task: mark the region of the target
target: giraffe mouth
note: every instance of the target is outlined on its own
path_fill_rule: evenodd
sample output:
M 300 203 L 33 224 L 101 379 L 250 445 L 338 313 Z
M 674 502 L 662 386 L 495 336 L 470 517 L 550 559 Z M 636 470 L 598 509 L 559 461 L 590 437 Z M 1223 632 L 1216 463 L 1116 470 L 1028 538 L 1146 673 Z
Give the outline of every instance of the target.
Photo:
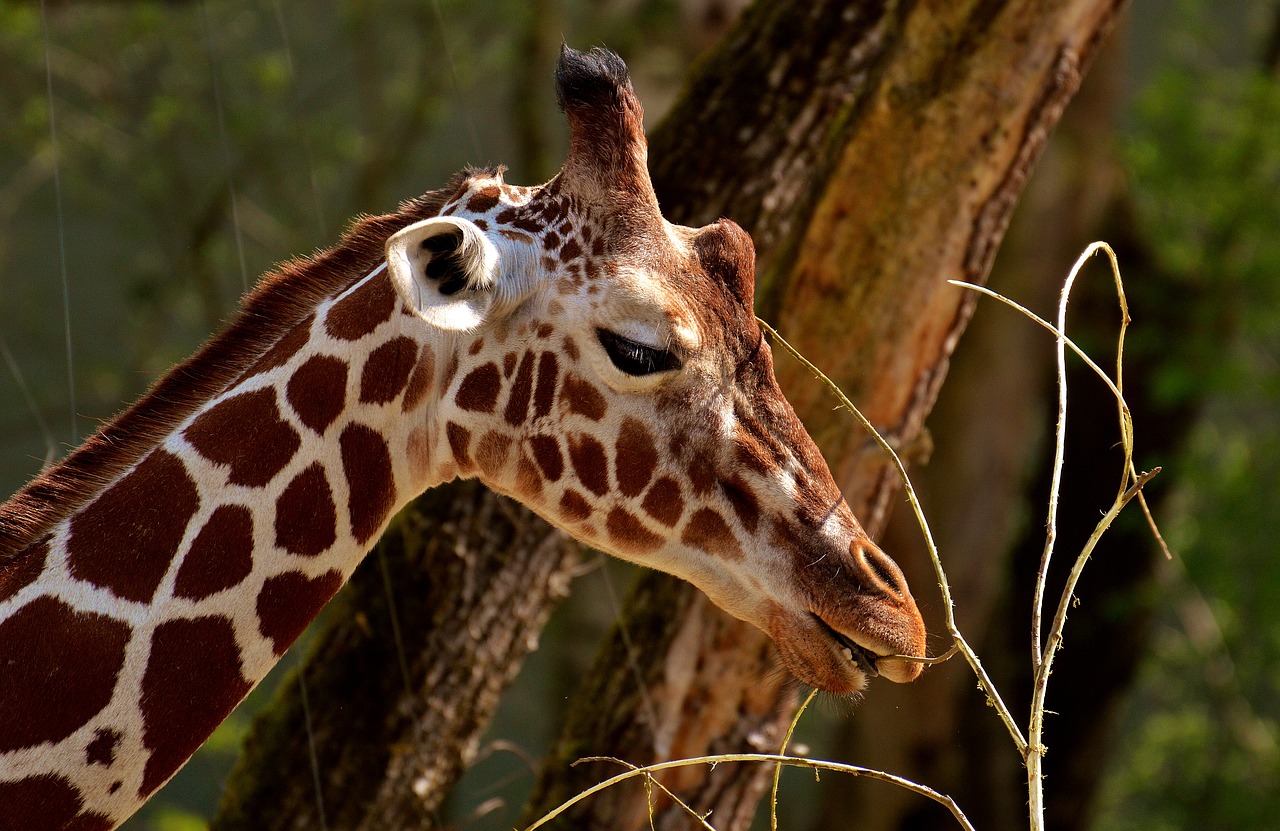
M 874 652 L 858 644 L 849 637 L 835 629 L 820 617 L 813 615 L 819 625 L 838 646 L 846 659 L 850 662 L 856 664 L 861 671 L 869 678 L 877 677 L 879 673 L 876 663 L 880 656 Z

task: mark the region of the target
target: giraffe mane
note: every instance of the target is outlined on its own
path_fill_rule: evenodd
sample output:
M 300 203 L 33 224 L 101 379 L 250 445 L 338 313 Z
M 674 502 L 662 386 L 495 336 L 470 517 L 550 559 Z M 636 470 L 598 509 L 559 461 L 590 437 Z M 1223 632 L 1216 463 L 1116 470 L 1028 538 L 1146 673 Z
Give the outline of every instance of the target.
M 141 398 L 105 424 L 69 455 L 40 473 L 0 507 L 0 565 L 80 508 L 138 461 L 179 424 L 246 371 L 259 356 L 308 315 L 317 303 L 350 284 L 353 274 L 364 275 L 385 258 L 384 246 L 388 237 L 407 224 L 438 215 L 445 203 L 478 171 L 468 168 L 455 175 L 444 188 L 401 203 L 395 213 L 355 218 L 336 245 L 308 256 L 292 259 L 266 273 L 240 305 L 228 326 L 205 342 L 195 353 L 156 381 Z

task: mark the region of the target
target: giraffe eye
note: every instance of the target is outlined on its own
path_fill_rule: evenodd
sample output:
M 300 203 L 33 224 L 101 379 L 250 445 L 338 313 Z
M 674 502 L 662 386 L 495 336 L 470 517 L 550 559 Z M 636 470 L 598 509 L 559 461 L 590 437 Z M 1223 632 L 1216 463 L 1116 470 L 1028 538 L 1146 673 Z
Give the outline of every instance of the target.
M 670 351 L 652 347 L 630 340 L 605 329 L 597 329 L 597 336 L 600 343 L 617 369 L 630 376 L 642 376 L 677 369 L 681 366 L 679 359 Z

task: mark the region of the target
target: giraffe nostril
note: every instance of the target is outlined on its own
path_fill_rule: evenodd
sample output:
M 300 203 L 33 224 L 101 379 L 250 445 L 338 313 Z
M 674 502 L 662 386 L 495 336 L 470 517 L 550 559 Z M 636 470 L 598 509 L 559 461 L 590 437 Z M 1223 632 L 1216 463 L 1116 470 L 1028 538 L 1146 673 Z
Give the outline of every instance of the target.
M 883 588 L 900 597 L 906 596 L 907 592 L 904 579 L 897 565 L 871 542 L 864 540 L 856 540 L 850 544 L 850 553 L 857 562 L 862 565 L 869 578 L 871 578 Z

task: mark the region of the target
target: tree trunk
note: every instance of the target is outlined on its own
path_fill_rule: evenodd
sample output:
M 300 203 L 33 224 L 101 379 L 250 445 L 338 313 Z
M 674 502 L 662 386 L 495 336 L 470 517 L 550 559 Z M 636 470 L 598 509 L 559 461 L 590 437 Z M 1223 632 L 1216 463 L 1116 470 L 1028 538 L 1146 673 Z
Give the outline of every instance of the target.
M 958 352 L 951 377 L 930 420 L 939 451 L 916 479 L 957 596 L 959 625 L 980 653 L 1014 713 L 1025 724 L 1030 689 L 1030 607 L 1035 573 L 1043 548 L 1053 426 L 1058 413 L 1051 338 L 1018 315 L 993 304 L 980 312 Z M 1169 462 L 1178 453 L 1200 403 L 1192 397 L 1152 399 L 1152 380 L 1190 351 L 1158 336 L 1176 330 L 1180 343 L 1210 336 L 1194 312 L 1206 299 L 1182 286 L 1172 292 L 1136 226 L 1113 141 L 1128 56 L 1117 46 L 1107 48 L 1066 115 L 1030 185 L 991 277 L 991 286 L 1044 314 L 1054 308 L 1063 280 L 1079 252 L 1093 239 L 1107 238 L 1118 252 L 1134 325 L 1125 353 L 1126 397 L 1134 414 L 1139 467 Z M 1052 830 L 1088 828 L 1120 709 L 1145 649 L 1158 592 L 1153 575 L 1159 550 L 1134 506 L 1101 543 L 1084 575 L 1050 685 L 1045 788 L 1046 822 Z M 838 755 L 936 784 L 968 808 L 971 821 L 985 831 L 1026 828 L 1026 774 L 1007 734 L 975 689 L 968 668 L 953 661 L 904 693 L 905 702 L 873 698 L 841 727 Z M 1071 361 L 1066 464 L 1058 521 L 1058 545 L 1046 602 L 1055 605 L 1065 571 L 1113 494 L 1120 472 L 1114 399 L 1087 369 Z M 942 826 L 951 821 L 937 807 L 905 794 L 827 789 L 815 830 L 855 813 L 866 831 Z M 1119 321 L 1110 271 L 1101 259 L 1086 269 L 1073 294 L 1068 332 L 1109 369 Z M 899 509 L 887 530 L 887 541 L 923 557 L 914 517 Z M 1154 508 L 1169 481 L 1162 476 L 1145 491 Z
M 1020 536 L 1042 533 L 1046 484 L 1039 474 L 1046 467 L 1057 403 L 1051 384 L 1053 339 L 1018 314 L 985 300 L 957 351 L 949 379 L 929 420 L 936 453 L 913 477 L 948 569 L 959 627 L 980 652 L 1011 707 L 1023 719 L 1025 695 L 1012 687 L 1012 668 L 1029 663 L 1029 586 L 1019 585 L 1010 609 L 1013 544 Z M 873 696 L 839 727 L 836 755 L 932 783 L 956 797 L 979 829 L 997 831 L 1026 827 L 1025 772 L 1005 731 L 977 693 L 968 666 L 956 660 L 935 669 L 895 700 Z M 991 287 L 1043 314 L 1052 309 L 1065 276 L 1084 245 L 1096 238 L 1118 180 L 1111 143 L 1120 54 L 1109 44 L 1073 102 L 1028 187 L 991 276 Z M 866 829 L 908 828 L 914 822 L 944 826 L 948 819 L 906 792 L 826 789 L 816 829 L 856 812 Z M 905 554 L 909 580 L 918 585 L 932 574 L 913 514 L 899 505 L 886 530 L 886 545 Z M 1069 425 L 1096 409 L 1103 419 L 1115 412 L 1105 401 L 1084 401 L 1084 390 L 1072 389 Z M 1105 447 L 1067 455 L 1073 467 Z M 1091 269 L 1081 290 L 1104 278 Z M 1115 315 L 1103 313 L 1097 328 L 1114 325 Z M 942 609 L 933 609 L 931 627 L 942 626 Z M 1065 748 L 1051 740 L 1052 759 Z M 984 647 L 994 642 L 1002 645 L 994 654 Z M 1071 635 L 1069 651 L 1079 646 Z
M 783 333 L 846 390 L 882 432 L 906 449 L 917 439 L 972 306 L 972 297 L 946 284 L 947 277 L 983 281 L 1026 175 L 1120 4 L 1111 2 L 1005 3 L 948 6 L 808 4 L 805 12 L 759 3 L 707 62 L 652 141 L 654 182 L 665 211 L 673 220 L 697 223 L 725 214 L 744 224 L 757 240 L 759 303 Z M 605 763 L 567 767 L 583 755 L 617 756 L 635 765 L 690 755 L 775 750 L 796 703 L 795 692 L 776 669 L 766 637 L 704 603 L 685 585 L 656 573 L 642 579 L 613 635 L 583 686 L 525 817 L 530 820 L 618 769 Z M 896 485 L 877 449 L 794 362 L 781 359 L 779 381 L 825 452 L 850 504 L 875 534 Z M 747 827 L 772 772 L 768 766 L 689 768 L 661 781 L 723 830 Z M 639 782 L 578 805 L 563 828 L 642 829 L 649 821 L 649 796 Z M 688 815 L 657 795 L 653 801 L 657 828 L 687 828 Z M 869 697 L 901 701 L 902 691 L 873 688 Z M 932 581 L 918 575 L 914 584 L 922 594 Z
M 706 62 L 650 143 L 655 185 L 669 219 L 694 224 L 729 215 L 754 234 L 760 254 L 758 277 L 762 309 L 797 346 L 818 361 L 885 433 L 906 448 L 919 433 L 973 302 L 945 279 L 983 280 L 1026 175 L 1122 0 L 973 0 L 948 4 L 823 2 L 756 4 Z M 465 486 L 425 497 L 442 521 L 411 513 L 360 573 L 305 667 L 309 700 L 329 702 L 321 713 L 291 683 L 258 728 L 214 829 L 320 827 L 314 763 L 327 828 L 391 828 L 434 822 L 431 815 L 469 757 L 498 696 L 539 629 L 572 557 L 563 539 L 521 510 L 496 529 L 509 504 Z M 602 772 L 565 764 L 583 754 L 610 754 L 638 763 L 717 750 L 774 748 L 795 704 L 794 688 L 775 667 L 763 634 L 720 613 L 687 584 L 649 574 L 633 594 L 620 626 L 631 635 L 634 664 L 617 634 L 605 646 L 539 785 L 530 816 L 594 782 Z M 883 458 L 793 361 L 780 360 L 779 379 L 825 452 L 849 502 L 875 533 L 893 489 Z M 688 768 L 672 780 L 692 805 L 711 809 L 721 831 L 746 826 L 769 773 L 763 767 Z M 636 828 L 647 822 L 643 790 L 635 787 L 586 804 L 567 827 Z M 394 597 L 404 651 L 368 633 L 368 620 Z M 404 570 L 388 593 L 377 568 L 403 554 Z M 679 827 L 686 815 L 666 809 L 658 816 L 659 827 Z M 421 556 L 409 545 L 413 537 L 430 543 Z M 900 695 L 877 684 L 871 696 Z M 929 605 L 926 581 L 915 586 Z

